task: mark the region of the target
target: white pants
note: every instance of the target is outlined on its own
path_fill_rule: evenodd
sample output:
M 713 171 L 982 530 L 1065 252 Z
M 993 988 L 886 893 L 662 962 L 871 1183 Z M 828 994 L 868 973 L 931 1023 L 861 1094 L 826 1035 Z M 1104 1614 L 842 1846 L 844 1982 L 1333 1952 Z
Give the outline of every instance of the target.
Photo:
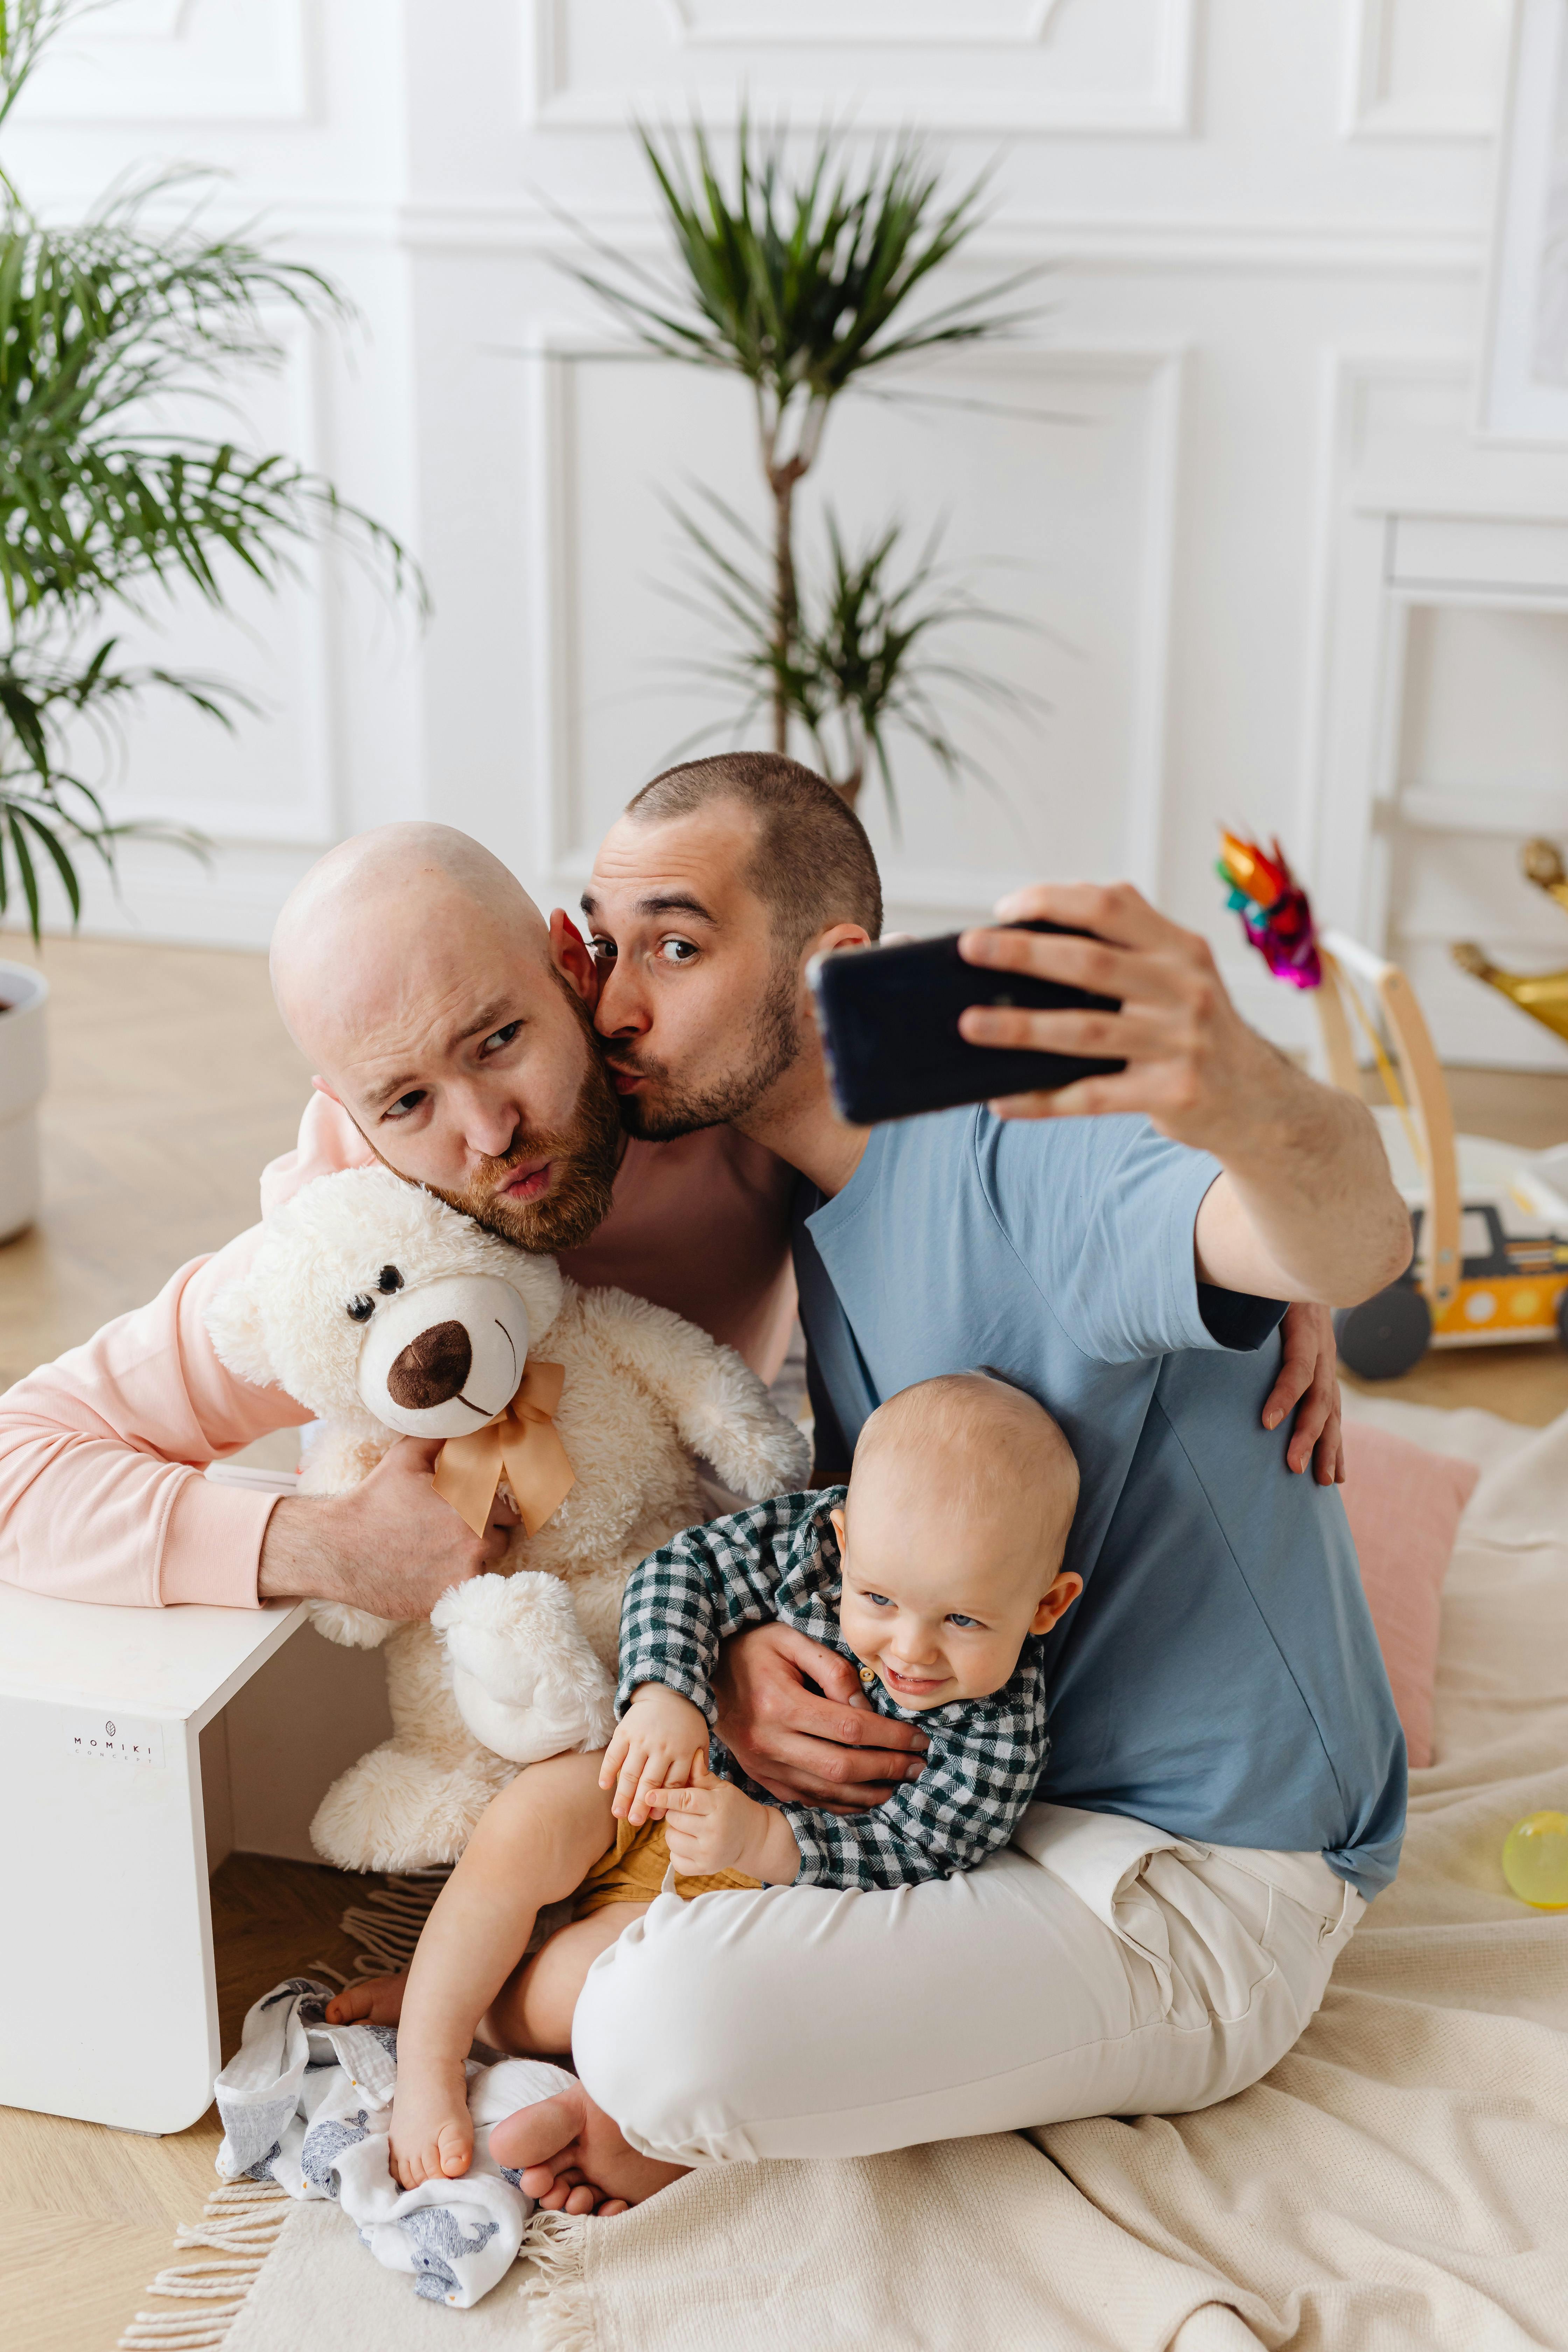
M 667 1892 L 593 1965 L 577 2008 L 573 2053 L 583 2084 L 641 2152 L 679 2162 L 855 2155 L 1097 2115 L 1192 2112 L 1258 2081 L 1289 2049 L 1319 2006 L 1335 1959 L 1366 1906 L 1317 1854 L 1207 1847 L 1120 1817 L 1035 1804 L 1007 1847 L 973 1873 L 887 1893 L 780 1888 L 705 1895 L 687 1904 Z

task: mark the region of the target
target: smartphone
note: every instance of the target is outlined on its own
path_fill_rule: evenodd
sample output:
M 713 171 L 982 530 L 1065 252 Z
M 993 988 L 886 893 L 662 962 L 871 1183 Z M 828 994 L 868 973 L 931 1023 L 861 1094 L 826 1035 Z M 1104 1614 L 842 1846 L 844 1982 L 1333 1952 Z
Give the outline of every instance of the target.
M 971 1045 L 958 1033 L 959 1015 L 970 1005 L 1015 1006 L 1032 1011 L 1076 1010 L 1119 1011 L 1121 1001 L 1054 982 L 973 965 L 960 958 L 956 933 L 928 940 L 833 954 L 815 960 L 809 974 L 836 1105 L 842 1118 L 855 1125 L 870 1125 L 1020 1092 L 1058 1089 L 1081 1077 L 1121 1072 L 1125 1061 Z M 1080 938 L 1093 935 L 1047 921 L 1037 920 L 1006 927 Z

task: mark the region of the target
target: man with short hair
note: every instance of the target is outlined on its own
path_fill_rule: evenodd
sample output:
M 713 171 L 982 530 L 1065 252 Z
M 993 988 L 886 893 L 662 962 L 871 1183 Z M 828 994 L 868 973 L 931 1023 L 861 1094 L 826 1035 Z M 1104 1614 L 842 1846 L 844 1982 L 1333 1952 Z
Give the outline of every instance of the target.
M 854 818 L 810 772 L 757 754 L 755 765 L 702 761 L 659 780 L 605 842 L 587 896 L 592 952 L 559 911 L 548 927 L 505 871 L 446 827 L 384 827 L 324 859 L 279 925 L 279 995 L 336 1107 L 319 1122 L 530 1246 L 566 1245 L 605 1196 L 607 1129 L 580 1007 L 594 1001 L 631 1138 L 600 1234 L 566 1254 L 573 1272 L 621 1216 L 621 1181 L 634 1152 L 680 1154 L 710 1137 L 805 1179 L 797 1245 L 805 1321 L 847 1441 L 877 1399 L 931 1372 L 990 1361 L 1058 1412 L 1089 1473 L 1074 1544 L 1089 1582 L 1055 1651 L 1056 1750 L 1034 1840 L 900 1914 L 806 1920 L 811 1889 L 765 1891 L 742 1964 L 650 1921 L 589 1984 L 579 2058 L 599 2105 L 514 2119 L 519 2152 L 551 2203 L 642 2194 L 696 2156 L 872 2147 L 1130 2105 L 1193 2106 L 1255 2077 L 1300 2031 L 1361 1903 L 1391 1869 L 1403 1800 L 1402 1751 L 1335 1496 L 1281 1472 L 1276 1429 L 1293 1398 L 1275 1375 L 1279 1302 L 1358 1298 L 1388 1278 L 1409 1237 L 1365 1114 L 1294 1073 L 1236 1020 L 1202 946 L 1129 893 L 1032 893 L 1021 908 L 1100 930 L 1107 945 L 978 933 L 974 961 L 1024 955 L 1125 1000 L 1113 1041 L 1028 1015 L 1022 1042 L 1127 1055 L 1120 1094 L 1021 1108 L 1153 1112 L 1178 1144 L 1133 1118 L 1023 1128 L 977 1110 L 858 1134 L 834 1118 L 804 988 L 810 955 L 864 943 L 877 924 Z M 248 1263 L 252 1234 L 0 1401 L 0 1576 L 121 1601 L 315 1593 L 409 1617 L 498 1554 L 499 1533 L 474 1539 L 432 1494 L 428 1449 L 405 1442 L 353 1496 L 279 1503 L 205 1485 L 195 1466 L 303 1415 L 290 1401 L 224 1374 L 204 1329 L 204 1302 Z M 760 1783 L 804 1801 L 865 1804 L 919 1770 L 920 1731 L 849 1706 L 844 1661 L 763 1628 L 731 1645 L 719 1685 L 722 1736 Z M 910 2001 L 939 2000 L 961 1959 L 984 1998 L 954 2003 L 918 2087 L 881 2058 Z M 698 1230 L 778 1232 L 735 1160 L 713 1160 L 687 1212 Z M 779 2036 L 801 2063 L 779 2105 Z M 1111 2044 L 1140 2064 L 1119 2074 L 1100 2063 Z M 1318 1475 L 1333 1479 L 1331 1421 Z
M 574 2088 L 499 2127 L 494 2149 L 545 2202 L 574 2210 L 647 2194 L 692 2161 L 855 2153 L 1089 2114 L 1190 2111 L 1256 2081 L 1297 2039 L 1364 1906 L 1394 1875 L 1405 1819 L 1405 1750 L 1337 1494 L 1279 1475 L 1279 1445 L 1256 1426 L 1286 1298 L 1350 1303 L 1393 1279 L 1409 1257 L 1409 1226 L 1367 1111 L 1303 1076 L 1237 1019 L 1205 945 L 1125 888 L 1034 888 L 1003 903 L 1003 920 L 1046 917 L 1093 939 L 983 930 L 961 943 L 973 963 L 1071 982 L 1119 1001 L 1114 1013 L 972 1009 L 960 1024 L 970 1040 L 1125 1059 L 1122 1072 L 1045 1094 L 856 1131 L 835 1117 L 805 982 L 809 957 L 866 945 L 878 910 L 848 917 L 858 866 L 851 815 L 809 772 L 752 754 L 689 764 L 639 794 L 603 845 L 583 902 L 601 970 L 596 1021 L 628 1113 L 647 1133 L 674 1134 L 715 1110 L 800 1171 L 795 1258 L 805 1332 L 847 1453 L 877 1404 L 911 1384 L 984 1362 L 1036 1396 L 1062 1424 L 1081 1466 L 1083 1490 L 1065 1563 L 1085 1584 L 1049 1644 L 1050 1763 L 1014 1845 L 971 1874 L 889 1895 L 782 1888 L 654 1909 L 595 1964 L 576 2007 Z M 717 1732 L 750 1776 L 786 1802 L 840 1801 L 855 1670 L 830 1651 L 776 1623 L 731 1641 L 717 1694 Z M 818 856 L 780 887 L 779 833 L 816 823 Z

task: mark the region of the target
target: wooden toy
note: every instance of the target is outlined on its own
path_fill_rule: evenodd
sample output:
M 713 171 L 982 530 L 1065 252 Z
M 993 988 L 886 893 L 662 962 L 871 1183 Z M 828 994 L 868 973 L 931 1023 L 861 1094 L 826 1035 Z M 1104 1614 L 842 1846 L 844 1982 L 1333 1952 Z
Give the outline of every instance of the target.
M 1271 857 L 1226 833 L 1220 869 L 1249 938 L 1279 975 L 1313 991 L 1330 1080 L 1350 1093 L 1361 1093 L 1352 1020 L 1362 1028 L 1391 1102 L 1374 1110 L 1394 1177 L 1413 1215 L 1414 1255 L 1406 1274 L 1371 1299 L 1333 1317 L 1341 1356 L 1351 1371 L 1368 1380 L 1394 1378 L 1413 1368 L 1427 1349 L 1568 1339 L 1568 1145 L 1534 1154 L 1488 1138 L 1456 1134 L 1446 1080 L 1415 994 L 1403 971 L 1340 931 L 1316 934 L 1307 902 L 1276 842 Z M 1388 1047 L 1361 998 L 1365 986 L 1388 1030 Z

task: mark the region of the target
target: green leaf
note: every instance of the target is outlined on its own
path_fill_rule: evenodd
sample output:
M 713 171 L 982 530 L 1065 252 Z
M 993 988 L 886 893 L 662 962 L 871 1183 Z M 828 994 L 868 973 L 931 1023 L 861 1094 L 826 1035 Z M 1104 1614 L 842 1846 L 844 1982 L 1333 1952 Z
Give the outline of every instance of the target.
M 11 812 L 12 821 L 25 825 L 36 835 L 52 861 L 59 877 L 70 907 L 73 923 L 79 919 L 81 906 L 80 887 L 74 866 L 57 835 L 40 817 L 26 807 L 18 806 Z
M 980 761 L 956 741 L 925 681 L 975 701 L 984 712 L 1036 724 L 1049 707 L 1027 687 L 930 649 L 956 623 L 1036 631 L 1034 625 L 984 604 L 963 577 L 942 562 L 940 524 L 903 569 L 903 525 L 892 520 L 852 548 L 830 509 L 825 517 L 826 562 L 804 582 L 797 620 L 781 647 L 771 589 L 747 565 L 766 565 L 769 549 L 760 534 L 715 493 L 699 486 L 698 494 L 723 529 L 725 537 L 673 502 L 669 508 L 693 553 L 690 593 L 676 591 L 672 599 L 703 619 L 714 650 L 673 665 L 678 677 L 729 689 L 736 712 L 727 725 L 701 730 L 669 756 L 683 757 L 693 742 L 721 732 L 738 742 L 759 711 L 777 699 L 810 739 L 822 771 L 846 789 L 874 765 L 896 827 L 898 811 L 890 737 L 900 732 L 922 743 L 954 787 L 971 780 L 992 791 L 995 784 Z
M 985 220 L 989 172 L 944 200 L 941 173 L 918 139 L 904 133 L 858 163 L 849 132 L 824 128 L 797 177 L 785 171 L 785 131 L 776 126 L 756 142 L 743 116 L 727 184 L 700 119 L 684 135 L 636 128 L 679 268 L 661 276 L 629 262 L 568 215 L 560 213 L 600 265 L 563 264 L 645 347 L 660 354 L 728 368 L 750 380 L 782 413 L 796 401 L 828 403 L 860 373 L 918 352 L 1009 333 L 1039 312 L 1011 299 L 1045 274 L 1038 266 L 1011 272 L 906 322 L 905 307 L 931 274 L 963 247 Z

